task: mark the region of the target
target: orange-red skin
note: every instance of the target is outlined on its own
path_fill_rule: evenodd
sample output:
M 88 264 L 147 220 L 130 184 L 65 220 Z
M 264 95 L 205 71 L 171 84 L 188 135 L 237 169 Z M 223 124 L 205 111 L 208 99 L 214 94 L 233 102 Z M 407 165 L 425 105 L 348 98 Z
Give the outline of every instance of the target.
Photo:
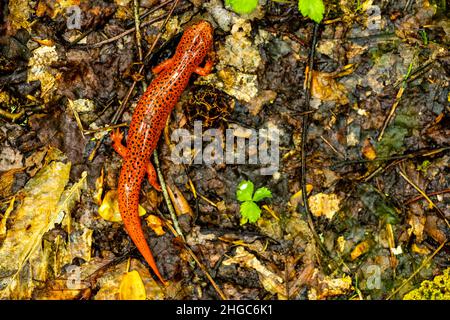
M 162 283 L 166 284 L 157 267 L 143 232 L 138 212 L 140 188 L 146 173 L 148 174 L 150 183 L 156 190 L 162 190 L 157 182 L 155 170 L 150 161 L 150 157 L 157 145 L 160 135 L 173 108 L 187 85 L 192 74 L 206 75 L 211 71 L 212 63 L 209 59 L 203 67 L 199 67 L 211 49 L 213 41 L 213 29 L 207 21 L 200 21 L 186 29 L 177 47 L 173 57 L 165 61 L 153 69 L 157 75 L 139 101 L 133 114 L 127 140 L 127 147 L 121 144 L 122 134 L 118 131 L 112 133 L 113 147 L 124 159 L 119 179 L 118 188 L 119 209 L 127 232 L 138 249 Z

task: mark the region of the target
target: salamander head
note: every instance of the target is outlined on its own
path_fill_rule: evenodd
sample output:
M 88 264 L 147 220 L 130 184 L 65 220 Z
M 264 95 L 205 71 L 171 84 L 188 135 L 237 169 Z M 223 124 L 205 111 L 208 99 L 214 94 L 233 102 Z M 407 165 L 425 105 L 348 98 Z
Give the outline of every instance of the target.
M 206 21 L 202 20 L 188 27 L 184 32 L 180 42 L 176 50 L 181 54 L 189 54 L 190 61 L 192 61 L 196 66 L 200 65 L 210 50 L 212 46 L 213 42 L 213 29 L 210 23 Z

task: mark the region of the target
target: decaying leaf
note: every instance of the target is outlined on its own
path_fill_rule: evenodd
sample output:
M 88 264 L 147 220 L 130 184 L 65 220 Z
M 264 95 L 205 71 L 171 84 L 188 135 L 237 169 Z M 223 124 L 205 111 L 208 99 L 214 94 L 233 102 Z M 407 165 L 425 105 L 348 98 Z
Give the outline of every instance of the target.
M 77 257 L 83 259 L 84 261 L 88 261 L 91 259 L 93 230 L 86 228 L 82 224 L 76 223 L 73 228 L 70 237 L 69 249 L 70 257 L 74 258 Z
M 279 276 L 268 269 L 252 254 L 247 251 L 241 246 L 237 247 L 235 256 L 224 261 L 223 264 L 226 265 L 235 264 L 239 264 L 244 267 L 254 269 L 258 272 L 259 278 L 262 284 L 267 291 L 273 294 L 278 294 L 279 299 L 285 299 L 286 296 L 285 287 L 283 284 L 283 279 Z
M 58 14 L 65 11 L 65 9 L 74 5 L 79 5 L 81 0 L 60 0 L 55 2 L 51 1 L 52 5 L 50 7 L 49 2 L 40 0 L 38 4 L 36 11 L 36 15 L 39 17 L 46 15 L 53 19 L 55 19 Z
M 5 198 L 11 195 L 13 183 L 14 183 L 14 178 L 15 174 L 22 171 L 24 169 L 20 168 L 16 168 L 18 169 L 12 169 L 7 171 L 0 174 L 0 198 Z
M 141 278 L 139 274 L 136 270 L 132 270 L 134 271 L 129 272 L 124 275 L 120 284 L 119 294 L 120 300 L 146 300 L 146 293 L 144 285 Z
M 329 73 L 321 72 L 312 70 L 311 92 L 312 96 L 321 100 L 326 101 L 333 101 L 339 104 L 344 105 L 349 103 L 347 96 L 347 92 L 344 85 L 336 81 L 334 75 Z
M 0 153 L 0 171 L 8 171 L 14 169 L 19 169 L 23 166 L 22 161 L 23 163 L 23 155 L 20 151 L 10 147 L 11 146 L 6 146 L 1 148 Z
M 59 216 L 65 218 L 62 220 L 63 226 L 68 226 L 68 230 L 70 233 L 70 221 L 69 217 L 71 216 L 69 214 L 73 209 L 78 201 L 79 202 L 81 196 L 81 192 L 87 188 L 87 183 L 86 185 L 87 177 L 87 173 L 85 170 L 81 175 L 80 179 L 68 189 L 64 191 L 58 204 Z M 60 221 L 56 221 L 59 223 Z
M 13 29 L 17 30 L 22 28 L 26 29 L 30 29 L 30 22 L 28 21 L 29 17 L 32 12 L 28 0 L 16 0 L 9 3 L 8 7 L 10 14 L 8 18 L 9 22 L 13 28 Z
M 323 279 L 319 281 L 319 287 L 318 285 L 319 290 L 312 288 L 308 293 L 308 298 L 311 300 L 320 300 L 324 299 L 328 297 L 339 296 L 339 295 L 348 294 L 352 289 L 353 291 L 352 282 L 350 276 L 346 275 L 341 278 L 332 278 L 328 276 Z
M 8 207 L 3 215 L 3 216 L 0 222 L 0 242 L 6 235 L 6 230 L 7 232 L 6 225 L 7 221 L 10 215 L 14 208 L 15 198 L 13 196 Z
M 64 188 L 68 181 L 71 164 L 57 161 L 52 161 L 41 169 L 38 174 L 27 183 L 23 190 L 24 196 L 17 210 L 11 216 L 12 226 L 7 232 L 6 237 L 0 249 L 0 274 L 4 275 L 1 281 L 2 285 L 0 287 L 4 288 L 0 293 L 1 298 L 7 296 L 20 285 L 20 281 L 17 277 L 35 249 L 38 248 L 44 233 L 52 228 L 58 217 L 59 212 L 58 207 L 58 203 L 63 192 Z
M 275 95 L 271 92 L 259 92 L 258 87 L 258 78 L 255 73 L 262 61 L 260 53 L 258 48 L 258 44 L 264 42 L 268 34 L 260 32 L 253 41 L 251 32 L 252 26 L 247 19 L 236 18 L 230 34 L 225 38 L 225 42 L 221 44 L 217 51 L 217 61 L 216 68 L 218 72 L 199 79 L 198 82 L 203 83 L 209 83 L 240 100 L 253 104 L 250 109 L 254 112 L 261 107 L 263 103 L 269 102 Z
M 58 56 L 55 46 L 41 46 L 33 51 L 33 54 L 29 61 L 28 78 L 27 77 L 28 82 L 39 80 L 41 84 L 41 97 L 46 102 L 50 101 L 55 90 L 56 90 L 57 78 L 59 77 L 59 73 L 55 71 L 51 68 L 51 64 L 58 60 Z
M 440 243 L 446 242 L 447 238 L 444 232 L 438 226 L 441 220 L 438 217 L 434 216 L 429 216 L 426 218 L 425 229 L 426 233 L 432 237 L 435 240 Z
M 314 215 L 318 217 L 320 216 L 324 216 L 331 220 L 336 212 L 338 212 L 340 205 L 340 200 L 336 194 L 331 194 L 319 193 L 309 197 L 308 201 L 311 211 Z

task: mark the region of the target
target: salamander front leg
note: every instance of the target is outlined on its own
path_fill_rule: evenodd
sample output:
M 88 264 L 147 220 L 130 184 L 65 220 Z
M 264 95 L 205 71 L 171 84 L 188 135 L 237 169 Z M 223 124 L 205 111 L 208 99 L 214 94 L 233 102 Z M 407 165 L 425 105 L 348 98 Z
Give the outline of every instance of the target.
M 211 72 L 213 65 L 213 61 L 210 59 L 208 59 L 205 64 L 204 67 L 199 67 L 199 66 L 195 68 L 194 72 L 199 75 L 201 76 L 205 76 L 209 74 Z
M 159 73 L 170 66 L 173 62 L 173 58 L 170 58 L 162 62 L 158 65 L 152 69 L 152 71 L 154 74 L 158 74 Z
M 117 130 L 112 131 L 110 136 L 113 143 L 112 144 L 113 149 L 123 158 L 125 158 L 128 152 L 128 149 L 122 144 L 123 134 L 119 129 L 115 129 Z
M 162 191 L 162 189 L 160 185 L 157 181 L 157 174 L 155 169 L 151 162 L 150 163 L 150 159 L 147 166 L 147 172 L 149 181 L 152 186 L 158 191 Z

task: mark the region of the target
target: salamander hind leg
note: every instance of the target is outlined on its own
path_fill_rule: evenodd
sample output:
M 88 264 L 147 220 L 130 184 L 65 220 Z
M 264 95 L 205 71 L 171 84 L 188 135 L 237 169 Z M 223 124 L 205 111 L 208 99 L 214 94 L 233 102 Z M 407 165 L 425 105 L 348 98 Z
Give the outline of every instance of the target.
M 213 65 L 213 61 L 210 59 L 208 59 L 205 64 L 204 67 L 199 67 L 199 66 L 195 68 L 194 72 L 199 75 L 201 76 L 205 76 L 209 74 L 211 72 Z
M 126 147 L 122 144 L 123 134 L 119 129 L 115 129 L 117 130 L 112 131 L 110 136 L 113 143 L 112 144 L 113 149 L 123 158 L 125 158 L 127 154 L 128 151 Z
M 151 162 L 149 160 L 147 167 L 147 172 L 149 181 L 152 186 L 158 191 L 162 191 L 162 189 L 160 185 L 157 181 L 157 174 L 155 169 Z

